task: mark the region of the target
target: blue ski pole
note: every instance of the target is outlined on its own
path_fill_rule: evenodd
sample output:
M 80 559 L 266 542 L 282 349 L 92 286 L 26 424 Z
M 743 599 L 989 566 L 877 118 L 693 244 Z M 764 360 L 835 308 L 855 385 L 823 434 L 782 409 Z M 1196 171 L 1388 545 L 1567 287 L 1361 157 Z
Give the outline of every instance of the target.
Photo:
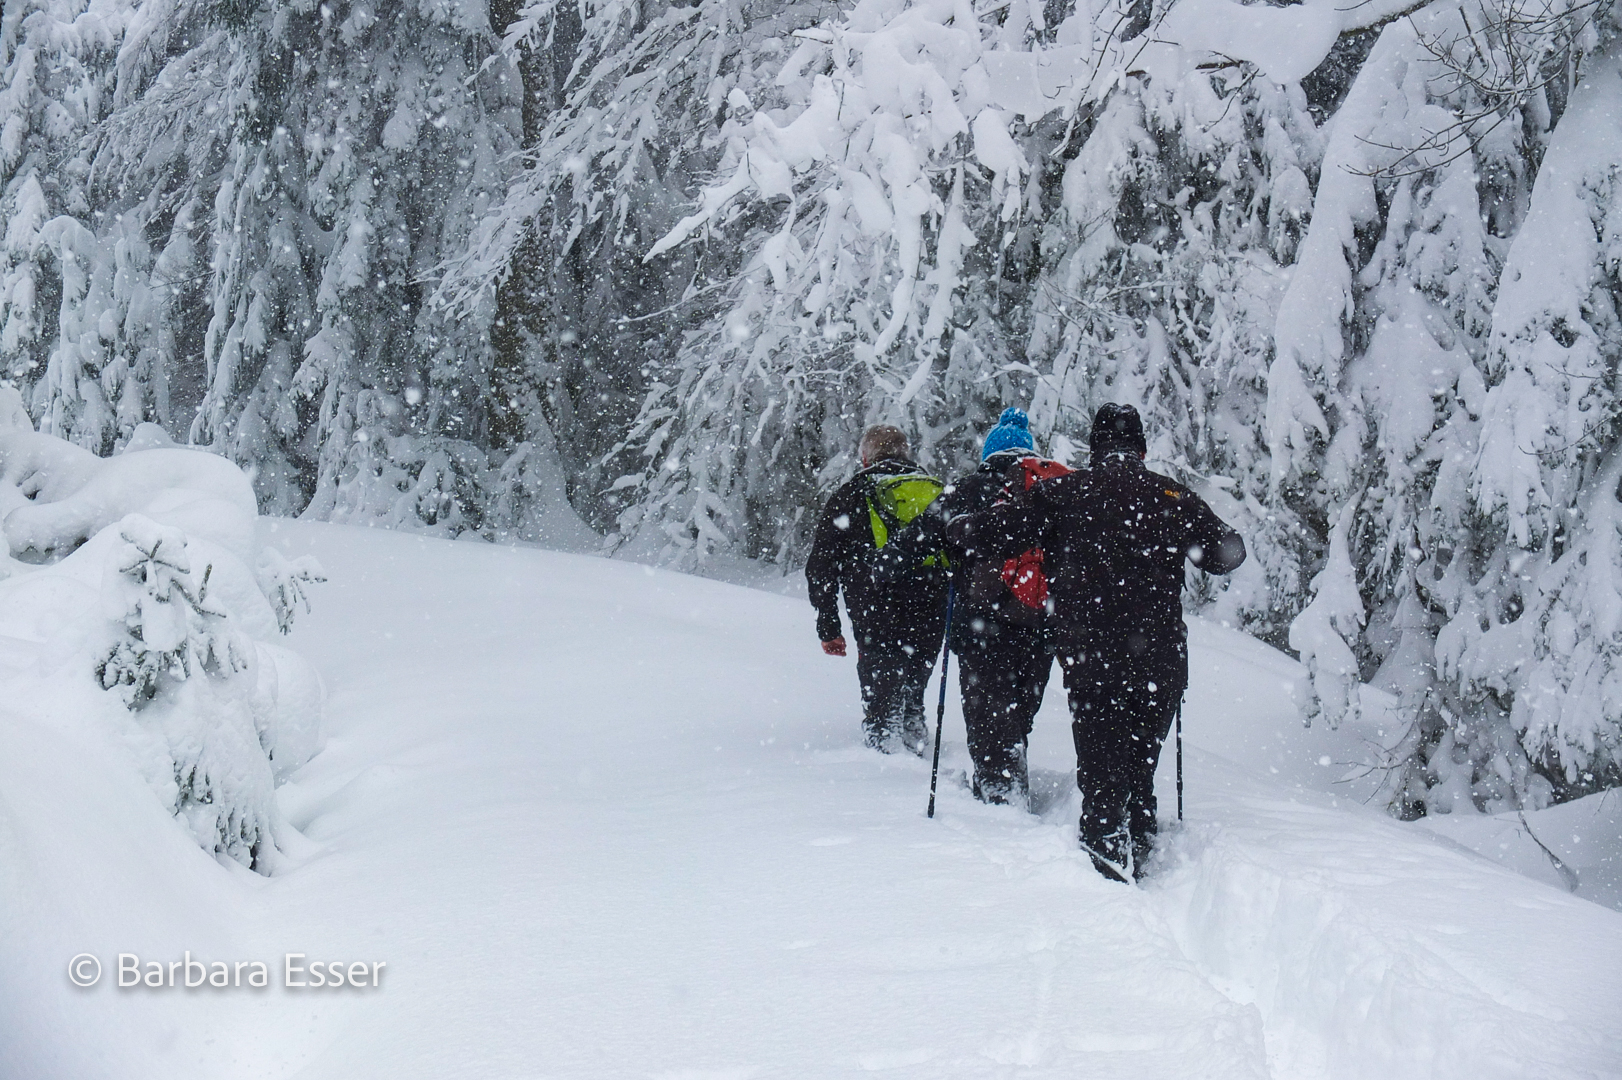
M 955 599 L 955 585 L 949 584 L 945 631 L 940 680 L 940 691 L 931 777 L 930 792 L 927 816 L 932 819 L 934 813 L 947 689 L 947 681 L 950 653 L 950 638 L 953 610 Z

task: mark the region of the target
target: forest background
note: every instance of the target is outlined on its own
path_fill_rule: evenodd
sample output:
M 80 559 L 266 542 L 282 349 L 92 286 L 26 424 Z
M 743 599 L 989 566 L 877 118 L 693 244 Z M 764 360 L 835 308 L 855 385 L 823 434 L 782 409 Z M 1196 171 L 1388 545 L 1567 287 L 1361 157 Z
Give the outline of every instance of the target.
M 1146 414 L 1152 465 L 1193 486 L 1246 535 L 1254 557 L 1230 582 L 1189 578 L 1199 610 L 1299 654 L 1313 678 L 1312 721 L 1338 723 L 1380 689 L 1402 729 L 1370 753 L 1398 815 L 1537 808 L 1622 784 L 1622 309 L 1622 42 L 1610 0 L 1318 0 L 1284 5 L 1208 0 L 707 0 L 668 9 L 651 0 L 6 0 L 0 31 L 0 380 L 21 390 L 36 426 L 105 456 L 164 437 L 224 454 L 250 472 L 262 512 L 543 544 L 586 521 L 609 552 L 691 568 L 737 556 L 798 568 L 820 499 L 853 470 L 857 433 L 880 420 L 906 428 L 925 467 L 951 475 L 973 466 L 984 431 L 1005 405 L 1025 406 L 1048 453 L 1084 465 L 1088 417 L 1103 401 L 1130 401 Z

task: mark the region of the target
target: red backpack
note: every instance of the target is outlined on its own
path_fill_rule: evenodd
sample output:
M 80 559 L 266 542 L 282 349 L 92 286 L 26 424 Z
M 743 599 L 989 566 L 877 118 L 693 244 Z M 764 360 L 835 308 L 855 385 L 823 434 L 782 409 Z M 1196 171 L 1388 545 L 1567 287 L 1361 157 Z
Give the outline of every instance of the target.
M 1022 605 L 1034 611 L 1044 610 L 1048 597 L 1048 583 L 1043 567 L 1043 551 L 1039 548 L 1031 548 L 1006 561 L 1001 571 L 1001 577 L 1005 586 Z M 1019 473 L 1009 477 L 1009 489 L 1020 483 L 1019 492 L 1029 491 L 1037 482 L 1068 474 L 1073 470 L 1057 461 L 1031 456 L 1019 460 Z

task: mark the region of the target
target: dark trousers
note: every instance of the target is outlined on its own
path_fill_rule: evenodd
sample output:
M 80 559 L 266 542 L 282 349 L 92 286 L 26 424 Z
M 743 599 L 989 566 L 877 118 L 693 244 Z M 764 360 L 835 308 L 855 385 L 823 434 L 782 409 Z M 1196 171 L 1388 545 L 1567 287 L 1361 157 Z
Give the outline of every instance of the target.
M 1100 638 L 1089 641 L 1084 649 L 1059 656 L 1072 712 L 1078 783 L 1083 798 L 1080 837 L 1102 874 L 1124 878 L 1124 872 L 1140 873 L 1157 829 L 1154 776 L 1162 745 L 1169 732 L 1187 684 L 1187 648 L 1183 640 L 1155 640 L 1135 632 L 1114 639 Z
M 857 668 L 864 708 L 863 726 L 868 745 L 891 751 L 897 738 L 905 748 L 920 754 L 929 741 L 923 696 L 942 640 L 943 614 L 925 627 L 913 627 L 911 633 L 899 633 L 891 628 L 857 629 Z
M 1028 795 L 1027 742 L 1052 667 L 1052 656 L 1039 629 L 979 621 L 977 631 L 955 636 L 954 649 L 960 659 L 960 680 L 967 740 L 974 766 L 973 789 L 977 797 L 990 803 L 1023 802 Z

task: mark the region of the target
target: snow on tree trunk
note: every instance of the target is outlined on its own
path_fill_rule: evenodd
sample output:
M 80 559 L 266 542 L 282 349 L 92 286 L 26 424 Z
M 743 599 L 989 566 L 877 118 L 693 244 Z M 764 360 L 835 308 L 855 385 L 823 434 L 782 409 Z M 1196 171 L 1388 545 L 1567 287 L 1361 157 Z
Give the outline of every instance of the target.
M 1359 711 L 1359 670 L 1357 660 L 1346 640 L 1356 639 L 1367 619 L 1349 552 L 1348 532 L 1358 510 L 1355 499 L 1340 510 L 1331 535 L 1329 554 L 1323 569 L 1312 580 L 1313 599 L 1291 623 L 1288 641 L 1307 669 L 1318 708 L 1332 728 L 1348 718 L 1355 719 Z

